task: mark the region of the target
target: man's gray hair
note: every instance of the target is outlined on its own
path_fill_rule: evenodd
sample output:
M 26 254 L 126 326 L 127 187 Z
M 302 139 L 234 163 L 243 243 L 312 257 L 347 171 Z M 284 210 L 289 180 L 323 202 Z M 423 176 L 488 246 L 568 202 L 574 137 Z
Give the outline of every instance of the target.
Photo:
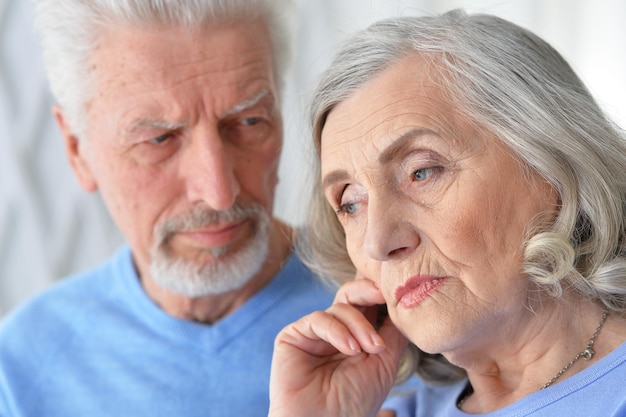
M 558 297 L 565 288 L 572 289 L 621 314 L 626 313 L 626 142 L 623 131 L 607 118 L 568 63 L 547 43 L 529 31 L 498 17 L 480 14 L 469 15 L 459 9 L 437 16 L 392 18 L 378 22 L 347 40 L 321 79 L 310 107 L 310 119 L 318 157 L 315 168 L 319 179 L 319 155 L 322 131 L 328 115 L 332 109 L 389 66 L 410 55 L 419 55 L 428 61 L 431 76 L 442 86 L 447 97 L 463 115 L 478 127 L 495 134 L 529 172 L 537 173 L 553 186 L 559 196 L 559 213 L 549 229 L 540 231 L 530 229 L 525 249 L 525 270 L 539 286 L 552 296 Z M 346 251 L 345 236 L 333 210 L 324 199 L 318 179 L 309 214 L 308 243 L 300 248 L 310 266 L 324 276 L 347 280 L 353 278 L 354 270 Z
M 58 103 L 63 107 L 75 129 L 85 129 L 85 105 L 95 93 L 87 75 L 90 62 L 90 55 L 98 43 L 100 29 L 115 25 L 154 28 L 180 25 L 195 29 L 208 22 L 222 23 L 260 18 L 266 23 L 273 47 L 275 75 L 279 92 L 282 88 L 291 57 L 291 29 L 293 6 L 292 0 L 64 0 L 34 0 L 36 5 L 36 28 L 40 32 L 45 65 L 52 91 Z

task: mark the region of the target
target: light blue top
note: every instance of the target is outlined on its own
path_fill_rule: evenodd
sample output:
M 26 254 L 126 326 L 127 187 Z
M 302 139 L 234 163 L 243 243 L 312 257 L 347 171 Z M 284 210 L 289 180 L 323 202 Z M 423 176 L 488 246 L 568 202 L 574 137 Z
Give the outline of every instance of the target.
M 520 417 L 524 416 L 541 417 L 606 417 L 615 416 L 626 417 L 626 342 L 614 351 L 590 367 L 552 386 L 534 393 L 506 407 L 491 413 L 480 414 L 481 417 Z M 387 401 L 388 405 L 397 410 L 397 417 L 462 417 L 473 416 L 459 410 L 456 406 L 459 397 L 465 386 L 467 381 L 462 381 L 453 385 L 445 387 L 434 387 L 423 384 L 410 393 L 398 394 Z
M 274 338 L 283 326 L 314 310 L 325 309 L 332 301 L 334 291 L 320 283 L 293 254 L 280 273 L 264 288 L 243 306 L 214 325 L 204 325 L 175 318 L 162 311 L 143 291 L 132 263 L 130 249 L 125 246 L 109 261 L 96 269 L 61 282 L 15 311 L 0 324 L 0 417 L 66 417 L 131 416 L 170 417 L 221 416 L 227 417 L 266 416 L 269 404 L 268 382 Z

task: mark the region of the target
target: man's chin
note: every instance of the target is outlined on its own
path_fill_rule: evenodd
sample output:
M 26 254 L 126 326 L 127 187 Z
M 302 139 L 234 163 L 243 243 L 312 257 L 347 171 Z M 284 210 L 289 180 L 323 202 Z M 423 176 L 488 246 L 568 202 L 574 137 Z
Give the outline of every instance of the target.
M 249 239 L 244 242 L 228 245 L 203 249 L 178 247 L 167 237 L 160 239 L 160 245 L 153 249 L 152 254 L 151 274 L 155 282 L 160 286 L 171 292 L 190 297 L 221 294 L 242 288 L 257 274 L 264 264 L 268 251 L 269 232 L 271 225 L 271 218 L 259 208 L 254 216 L 250 216 L 251 222 L 255 227 Z
M 185 264 L 191 269 L 199 270 L 210 269 L 215 263 L 227 262 L 237 255 L 237 251 L 233 251 L 226 247 L 218 247 L 216 248 L 199 249 L 195 248 L 191 250 L 176 252 L 168 252 L 168 256 L 165 256 L 166 262 L 171 264 L 178 263 Z
M 239 251 L 225 251 L 217 256 L 211 252 L 195 255 L 192 260 L 188 260 L 183 256 L 175 259 L 171 256 L 163 256 L 159 254 L 153 258 L 153 263 L 151 269 L 152 277 L 157 284 L 170 292 L 189 297 L 195 297 L 222 294 L 242 288 L 258 273 L 264 263 L 267 252 L 267 246 L 263 240 L 256 240 L 249 245 Z

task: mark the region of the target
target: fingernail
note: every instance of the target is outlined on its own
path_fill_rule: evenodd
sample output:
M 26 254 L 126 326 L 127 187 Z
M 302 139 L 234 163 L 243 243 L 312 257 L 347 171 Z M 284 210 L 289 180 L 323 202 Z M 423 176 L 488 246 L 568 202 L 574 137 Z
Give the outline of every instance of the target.
M 348 343 L 351 350 L 355 352 L 360 352 L 361 350 L 356 343 L 356 342 L 354 339 L 350 338 L 349 340 L 348 338 Z
M 383 347 L 385 346 L 385 344 L 383 340 L 377 333 L 373 333 L 372 335 L 371 333 L 371 340 L 374 346 Z

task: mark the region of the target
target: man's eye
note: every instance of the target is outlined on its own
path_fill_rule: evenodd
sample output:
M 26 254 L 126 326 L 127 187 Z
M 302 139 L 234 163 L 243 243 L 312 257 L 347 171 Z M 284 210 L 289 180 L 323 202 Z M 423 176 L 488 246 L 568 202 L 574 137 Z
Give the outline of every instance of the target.
M 429 178 L 438 168 L 439 167 L 431 167 L 429 168 L 419 169 L 415 171 L 412 175 L 413 179 L 416 181 L 423 181 Z
M 172 136 L 171 133 L 167 133 L 150 140 L 151 143 L 160 144 L 166 142 Z
M 224 139 L 232 143 L 248 146 L 258 144 L 265 140 L 272 132 L 273 127 L 271 123 L 269 123 L 268 119 L 261 116 L 256 116 L 254 117 L 244 117 L 222 122 L 219 128 Z
M 253 126 L 261 122 L 261 117 L 249 117 L 242 120 L 242 124 L 246 126 Z

